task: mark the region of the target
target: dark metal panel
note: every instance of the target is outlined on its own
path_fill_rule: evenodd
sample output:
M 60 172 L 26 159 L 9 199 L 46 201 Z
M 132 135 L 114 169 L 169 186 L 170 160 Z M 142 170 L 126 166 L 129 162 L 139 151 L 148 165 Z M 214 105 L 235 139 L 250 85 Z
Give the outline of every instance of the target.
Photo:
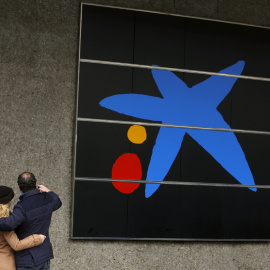
M 233 177 L 197 142 L 186 134 L 182 143 L 181 149 L 164 181 L 202 182 L 213 183 L 213 187 L 168 185 L 163 185 L 149 198 L 145 198 L 143 183 L 131 194 L 122 194 L 109 183 L 75 180 L 73 237 L 95 239 L 200 240 L 264 240 L 270 238 L 266 229 L 270 223 L 269 219 L 264 217 L 269 208 L 268 204 L 263 211 L 262 206 L 267 197 L 268 190 L 254 192 L 246 188 L 235 188 L 217 187 L 214 183 L 238 184 L 237 180 Z M 88 6 L 84 8 L 82 34 L 82 51 L 81 58 L 87 58 L 101 60 L 192 69 L 217 72 L 241 60 L 245 61 L 244 75 L 270 78 L 269 72 L 265 67 L 270 59 L 269 52 L 265 50 L 270 45 L 269 30 L 179 17 L 125 10 Z M 158 127 L 147 127 L 147 141 L 141 145 L 136 145 L 128 141 L 127 136 L 128 125 L 83 122 L 79 121 L 77 130 L 76 177 L 94 178 L 110 178 L 114 161 L 124 153 L 135 153 L 141 160 L 143 174 L 142 179 L 146 179 L 147 169 L 158 132 Z M 78 117 L 122 120 L 143 121 L 100 107 L 99 102 L 106 97 L 118 94 L 131 93 L 148 95 L 163 98 L 149 69 L 137 69 L 126 67 L 81 63 L 78 112 Z M 248 130 L 269 130 L 267 119 L 269 115 L 268 101 L 270 97 L 268 82 L 238 80 L 232 90 L 218 106 L 218 110 L 224 119 L 232 128 Z M 245 154 L 257 184 L 268 184 L 266 176 L 270 145 L 268 136 L 251 135 L 237 135 L 237 139 Z M 190 87 L 205 81 L 208 76 L 185 73 L 174 73 Z M 265 222 L 261 231 L 259 230 L 261 222 Z M 85 204 L 86 215 L 82 209 Z

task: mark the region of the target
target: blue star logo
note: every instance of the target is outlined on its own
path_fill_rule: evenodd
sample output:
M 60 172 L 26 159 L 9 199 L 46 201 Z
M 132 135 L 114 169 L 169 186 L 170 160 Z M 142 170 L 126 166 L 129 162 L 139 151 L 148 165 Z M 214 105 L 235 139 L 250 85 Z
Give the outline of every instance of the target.
M 138 118 L 155 121 L 160 121 L 165 124 L 221 128 L 231 129 L 230 127 L 224 120 L 221 114 L 217 111 L 217 107 L 231 90 L 237 79 L 237 78 L 217 76 L 212 76 L 200 83 L 190 88 L 179 78 L 170 71 L 152 69 L 152 73 L 153 77 L 163 98 L 156 97 L 139 94 L 121 94 L 108 97 L 99 102 L 101 106 L 119 113 Z M 152 154 L 147 173 L 146 180 L 163 181 L 171 167 L 180 149 L 185 133 L 187 133 L 196 141 L 228 172 L 238 181 L 242 184 L 247 185 L 254 185 L 255 183 L 244 153 L 234 133 L 228 132 L 161 127 L 158 134 Z M 244 61 L 240 61 L 218 73 L 224 73 L 238 75 L 242 73 L 245 64 Z M 145 195 L 148 199 L 158 188 L 160 184 L 146 184 L 145 191 Z M 256 188 L 250 188 L 251 190 L 256 191 Z

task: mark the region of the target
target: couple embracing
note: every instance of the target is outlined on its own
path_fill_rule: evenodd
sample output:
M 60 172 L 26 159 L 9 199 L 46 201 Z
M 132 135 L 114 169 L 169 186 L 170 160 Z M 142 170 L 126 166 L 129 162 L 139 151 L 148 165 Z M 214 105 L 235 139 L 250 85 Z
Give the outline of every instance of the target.
M 62 204 L 57 194 L 42 185 L 37 186 L 37 181 L 33 173 L 25 172 L 18 176 L 18 186 L 22 194 L 19 198 L 19 202 L 15 206 L 11 215 L 9 212 L 9 207 L 14 196 L 13 189 L 5 186 L 0 186 L 0 270 L 8 270 L 35 269 L 37 270 L 50 269 L 50 259 L 53 259 L 53 252 L 49 237 L 49 228 L 51 220 L 52 212 L 60 208 Z M 15 250 L 15 256 L 13 250 Z

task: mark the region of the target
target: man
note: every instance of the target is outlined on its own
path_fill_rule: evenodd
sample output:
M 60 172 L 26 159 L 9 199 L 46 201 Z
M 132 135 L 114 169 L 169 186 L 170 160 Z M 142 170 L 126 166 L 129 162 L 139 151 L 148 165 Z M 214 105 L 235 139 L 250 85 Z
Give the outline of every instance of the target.
M 50 259 L 53 259 L 53 252 L 49 237 L 49 228 L 53 211 L 54 211 L 61 207 L 62 203 L 57 194 L 53 193 L 44 186 L 37 186 L 37 181 L 33 173 L 25 172 L 18 176 L 18 184 L 19 188 L 23 194 L 19 198 L 20 201 L 15 205 L 13 212 L 8 218 L 0 218 L 0 231 L 4 231 L 15 230 L 20 240 L 32 234 L 42 234 L 46 236 L 46 238 L 43 244 L 32 248 L 17 252 L 15 256 L 17 270 L 26 269 L 50 269 Z

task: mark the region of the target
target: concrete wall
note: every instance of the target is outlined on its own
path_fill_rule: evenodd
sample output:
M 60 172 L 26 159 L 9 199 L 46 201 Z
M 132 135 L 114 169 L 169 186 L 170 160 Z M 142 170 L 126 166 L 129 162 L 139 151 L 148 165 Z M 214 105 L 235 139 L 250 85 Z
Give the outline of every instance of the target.
M 72 198 L 72 180 L 71 171 L 77 68 L 80 6 L 80 0 L 0 0 L 0 7 L 0 154 L 1 184 L 12 186 L 19 195 L 16 185 L 17 175 L 26 170 L 34 172 L 39 182 L 46 185 L 59 194 L 63 202 L 63 207 L 54 215 L 51 230 L 51 237 L 56 257 L 52 262 L 52 269 L 184 269 L 226 269 L 230 270 L 239 269 L 270 269 L 270 247 L 268 243 L 199 243 L 177 242 L 150 242 L 84 241 L 70 241 L 71 204 Z M 270 0 L 215 0 L 94 0 L 85 2 L 159 11 L 268 26 L 270 26 Z

